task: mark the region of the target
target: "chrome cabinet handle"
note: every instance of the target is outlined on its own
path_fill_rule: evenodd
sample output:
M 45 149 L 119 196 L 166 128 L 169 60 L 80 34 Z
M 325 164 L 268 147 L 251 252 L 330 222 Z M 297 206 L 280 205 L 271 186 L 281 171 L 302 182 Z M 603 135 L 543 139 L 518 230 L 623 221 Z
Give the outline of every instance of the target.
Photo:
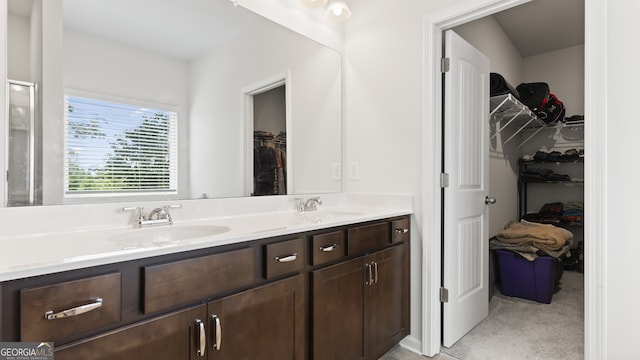
M 299 254 L 295 253 L 294 254 L 282 257 L 275 257 L 275 261 L 278 262 L 282 263 L 285 262 L 290 262 L 296 260 L 298 255 Z
M 103 304 L 102 298 L 96 298 L 95 302 L 65 310 L 55 313 L 51 310 L 47 311 L 44 315 L 45 319 L 50 320 L 75 316 L 100 308 Z
M 398 234 L 404 234 L 409 232 L 409 229 L 407 228 L 397 228 L 399 229 L 395 229 L 395 233 Z
M 366 275 L 365 281 L 365 285 L 370 285 L 373 283 L 373 279 L 372 268 L 370 263 L 366 263 L 368 264 L 365 264 L 366 270 L 365 270 L 366 272 L 365 277 Z
M 215 315 L 211 315 L 211 319 L 214 321 L 215 327 L 215 341 L 212 345 L 212 349 L 219 351 L 221 348 L 221 344 L 222 334 L 220 318 L 217 315 L 213 314 Z
M 331 252 L 335 250 L 338 246 L 338 244 L 331 244 L 333 245 L 325 246 L 320 246 L 320 248 L 319 248 L 321 252 Z
M 205 357 L 206 345 L 206 337 L 205 326 L 203 322 L 199 319 L 196 319 L 196 325 L 198 328 L 199 335 L 198 339 L 197 352 L 197 356 L 201 357 Z
M 377 262 L 373 262 L 374 275 L 374 279 L 373 281 L 374 283 L 378 283 L 378 266 Z

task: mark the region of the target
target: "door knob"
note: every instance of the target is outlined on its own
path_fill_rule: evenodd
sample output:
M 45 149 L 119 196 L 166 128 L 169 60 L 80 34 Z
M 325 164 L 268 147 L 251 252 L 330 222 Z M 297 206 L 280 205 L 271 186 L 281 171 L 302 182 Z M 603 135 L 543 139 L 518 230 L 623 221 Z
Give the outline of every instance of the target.
M 494 204 L 496 203 L 496 199 L 492 197 L 486 196 L 485 199 L 485 204 Z

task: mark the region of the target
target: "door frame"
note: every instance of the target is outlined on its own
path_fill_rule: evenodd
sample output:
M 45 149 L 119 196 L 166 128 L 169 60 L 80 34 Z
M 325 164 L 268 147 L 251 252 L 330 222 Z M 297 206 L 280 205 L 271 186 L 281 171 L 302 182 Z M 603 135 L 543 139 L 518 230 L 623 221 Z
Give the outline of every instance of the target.
M 423 154 L 427 154 L 423 160 L 422 174 L 424 189 L 422 197 L 424 240 L 422 259 L 422 354 L 429 356 L 439 353 L 441 348 L 441 307 L 439 296 L 442 272 L 441 224 L 442 218 L 441 206 L 433 206 L 442 203 L 440 179 L 442 152 L 442 80 L 439 61 L 443 57 L 442 38 L 443 31 L 515 6 L 524 4 L 532 0 L 468 0 L 460 4 L 453 5 L 425 19 L 423 25 L 424 38 L 423 87 L 425 96 L 423 111 Z M 598 120 L 585 124 L 585 147 L 589 155 L 585 159 L 585 216 L 585 243 L 589 244 L 585 256 L 585 340 L 584 345 L 585 359 L 603 359 L 606 354 L 605 308 L 606 300 L 606 273 L 605 262 L 606 248 L 605 225 L 606 213 L 605 200 L 602 194 L 606 194 L 605 139 L 601 134 L 606 134 L 606 107 L 597 91 L 606 85 L 606 15 L 606 2 L 595 0 L 585 0 L 585 117 Z
M 286 136 L 287 146 L 291 146 L 292 142 L 291 101 L 291 69 L 273 75 L 244 87 L 241 89 L 242 103 L 242 114 L 241 137 L 240 141 L 241 147 L 242 161 L 241 178 L 243 182 L 243 192 L 244 196 L 251 196 L 253 192 L 253 174 L 254 170 L 253 155 L 253 134 L 254 128 L 253 97 L 256 95 L 283 85 L 285 86 L 285 106 Z M 292 171 L 288 171 L 286 180 L 287 188 L 287 194 L 292 193 L 293 183 Z M 292 165 L 293 157 L 290 150 L 286 162 L 286 169 L 291 169 Z

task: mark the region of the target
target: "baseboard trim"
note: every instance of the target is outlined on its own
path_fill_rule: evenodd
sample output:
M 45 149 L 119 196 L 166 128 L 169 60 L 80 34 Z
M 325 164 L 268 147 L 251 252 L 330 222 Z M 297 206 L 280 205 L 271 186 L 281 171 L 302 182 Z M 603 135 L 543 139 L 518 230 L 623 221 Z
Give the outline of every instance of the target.
M 419 338 L 410 335 L 401 340 L 401 341 L 399 345 L 404 349 L 405 349 L 419 355 L 423 355 L 421 350 L 422 348 L 422 343 Z

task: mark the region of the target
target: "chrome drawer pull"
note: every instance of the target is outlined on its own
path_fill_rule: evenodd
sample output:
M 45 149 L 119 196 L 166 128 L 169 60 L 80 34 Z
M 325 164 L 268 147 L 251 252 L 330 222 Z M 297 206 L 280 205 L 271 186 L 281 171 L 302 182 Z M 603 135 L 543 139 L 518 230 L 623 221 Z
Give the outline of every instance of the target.
M 198 328 L 199 335 L 198 338 L 197 352 L 197 356 L 201 357 L 205 357 L 206 345 L 206 337 L 205 326 L 203 322 L 199 319 L 196 319 L 196 325 Z
M 52 310 L 47 311 L 44 315 L 45 319 L 50 320 L 69 317 L 76 316 L 96 309 L 101 307 L 103 303 L 102 298 L 97 298 L 94 303 L 92 303 L 65 310 L 54 314 Z
M 378 283 L 378 264 L 377 262 L 373 262 L 374 278 L 373 282 L 376 283 Z
M 325 246 L 320 246 L 320 251 L 325 252 L 331 252 L 338 248 L 338 244 L 331 244 L 333 245 Z
M 222 335 L 221 330 L 222 332 L 220 319 L 217 315 L 213 314 L 211 317 L 215 324 L 215 329 L 216 333 L 215 338 L 215 343 L 212 344 L 212 348 L 215 350 L 219 351 L 221 348 L 221 341 Z
M 275 257 L 275 261 L 278 262 L 282 263 L 285 262 L 290 262 L 296 260 L 298 255 L 299 254 L 295 253 L 294 254 L 282 257 Z
M 395 229 L 395 233 L 398 234 L 402 234 L 410 232 L 408 228 L 398 228 L 400 229 Z
M 365 274 L 366 278 L 365 279 L 365 285 L 372 285 L 373 283 L 372 267 L 370 263 L 366 263 L 368 264 L 365 264 L 365 269 L 366 267 Z

